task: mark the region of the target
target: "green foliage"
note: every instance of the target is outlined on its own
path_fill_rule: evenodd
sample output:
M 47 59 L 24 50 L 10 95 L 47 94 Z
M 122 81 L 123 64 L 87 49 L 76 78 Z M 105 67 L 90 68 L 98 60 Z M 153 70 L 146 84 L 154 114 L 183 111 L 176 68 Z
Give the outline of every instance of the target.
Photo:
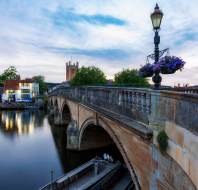
M 168 147 L 168 137 L 165 131 L 163 129 L 162 131 L 158 133 L 157 139 L 159 146 L 159 147 L 162 152 L 166 152 L 166 151 Z
M 78 70 L 75 76 L 70 82 L 70 83 L 72 86 L 89 85 L 102 85 L 106 84 L 107 81 L 104 73 L 99 68 L 92 66 L 88 66 L 90 67 L 83 67 Z
M 13 66 L 8 67 L 5 71 L 4 69 L 4 71 L 0 76 L 0 83 L 2 86 L 5 80 L 9 80 L 20 79 L 20 76 L 17 71 L 15 67 Z
M 47 85 L 46 85 L 44 76 L 38 75 L 39 76 L 35 76 L 32 78 L 34 82 L 38 83 L 39 85 L 39 92 L 41 95 L 45 93 L 43 92 L 46 92 L 47 88 Z
M 114 84 L 119 86 L 123 86 L 125 85 L 130 86 L 143 87 L 147 87 L 149 86 L 148 79 L 142 77 L 138 75 L 138 70 L 132 69 L 124 69 L 124 70 L 116 74 L 115 75 L 114 80 Z

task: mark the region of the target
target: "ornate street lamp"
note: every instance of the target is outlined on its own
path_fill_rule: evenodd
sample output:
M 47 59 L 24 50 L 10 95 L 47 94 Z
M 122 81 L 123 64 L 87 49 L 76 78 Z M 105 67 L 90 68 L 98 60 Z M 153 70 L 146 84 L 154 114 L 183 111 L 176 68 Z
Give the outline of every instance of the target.
M 160 29 L 160 27 L 163 15 L 162 11 L 160 10 L 158 5 L 157 3 L 154 9 L 154 11 L 151 15 L 151 19 L 153 26 L 154 31 L 155 33 L 154 40 L 155 48 L 154 52 L 155 60 L 155 65 L 159 60 L 159 49 L 160 37 L 158 33 L 158 32 Z M 155 88 L 159 88 L 162 79 L 160 75 L 160 72 L 157 71 L 152 78 L 153 81 L 155 85 Z
M 154 40 L 155 47 L 154 52 L 154 54 L 147 55 L 147 59 L 146 64 L 139 69 L 139 75 L 144 78 L 148 77 L 152 77 L 154 84 L 155 89 L 159 89 L 162 79 L 162 78 L 159 73 L 166 74 L 172 74 L 176 72 L 177 70 L 181 70 L 184 66 L 185 63 L 181 58 L 174 56 L 167 55 L 169 54 L 169 49 L 164 49 L 160 51 L 159 50 L 160 37 L 158 33 L 160 29 L 161 22 L 163 17 L 163 13 L 162 12 L 159 8 L 158 4 L 155 5 L 154 11 L 151 15 L 151 20 L 153 25 L 153 29 L 155 33 Z M 149 59 L 155 60 L 154 61 L 154 63 L 150 64 Z M 167 52 L 166 56 L 163 55 Z

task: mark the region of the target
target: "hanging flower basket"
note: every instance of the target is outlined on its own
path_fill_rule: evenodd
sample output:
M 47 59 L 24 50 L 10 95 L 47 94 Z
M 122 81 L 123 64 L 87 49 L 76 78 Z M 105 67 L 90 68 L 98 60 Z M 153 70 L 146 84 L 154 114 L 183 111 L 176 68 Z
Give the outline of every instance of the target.
M 173 74 L 177 71 L 176 70 L 172 70 L 172 69 L 165 67 L 167 66 L 162 66 L 161 69 L 161 73 L 164 74 Z
M 145 65 L 141 68 L 140 67 L 139 74 L 140 76 L 145 77 L 152 77 L 154 73 L 153 70 L 153 64 L 149 64 L 149 63 Z
M 157 64 L 160 65 L 160 72 L 163 74 L 172 74 L 176 72 L 178 70 L 182 70 L 182 67 L 183 69 L 185 63 L 182 59 L 175 56 L 166 56 L 162 58 L 161 58 Z
M 185 63 L 181 58 L 174 56 L 166 56 L 162 58 L 156 63 L 150 64 L 149 63 L 140 68 L 139 73 L 140 76 L 145 77 L 152 77 L 155 72 L 159 72 L 163 74 L 172 74 L 176 72 L 178 70 L 182 70 L 182 67 L 183 69 Z

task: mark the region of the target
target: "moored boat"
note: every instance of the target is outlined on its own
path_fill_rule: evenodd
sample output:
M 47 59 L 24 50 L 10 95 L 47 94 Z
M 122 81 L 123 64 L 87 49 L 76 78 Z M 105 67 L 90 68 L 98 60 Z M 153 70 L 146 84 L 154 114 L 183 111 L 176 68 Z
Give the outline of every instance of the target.
M 116 174 L 120 170 L 121 166 L 122 166 L 120 162 L 118 161 L 114 163 L 100 158 L 95 158 L 69 172 L 52 182 L 48 184 L 41 188 L 39 189 L 42 190 L 67 190 L 65 189 L 74 190 L 85 190 L 92 189 L 97 186 L 98 188 L 98 183 L 106 178 L 109 179 Z

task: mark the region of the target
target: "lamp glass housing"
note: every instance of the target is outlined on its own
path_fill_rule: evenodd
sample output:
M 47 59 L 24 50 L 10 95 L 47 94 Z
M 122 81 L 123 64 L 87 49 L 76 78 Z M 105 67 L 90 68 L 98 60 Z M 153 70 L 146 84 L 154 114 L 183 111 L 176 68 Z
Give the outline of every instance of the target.
M 157 4 L 154 11 L 151 15 L 151 18 L 153 26 L 153 29 L 156 30 L 160 29 L 160 27 L 163 15 L 162 11 L 161 11 L 158 6 Z

